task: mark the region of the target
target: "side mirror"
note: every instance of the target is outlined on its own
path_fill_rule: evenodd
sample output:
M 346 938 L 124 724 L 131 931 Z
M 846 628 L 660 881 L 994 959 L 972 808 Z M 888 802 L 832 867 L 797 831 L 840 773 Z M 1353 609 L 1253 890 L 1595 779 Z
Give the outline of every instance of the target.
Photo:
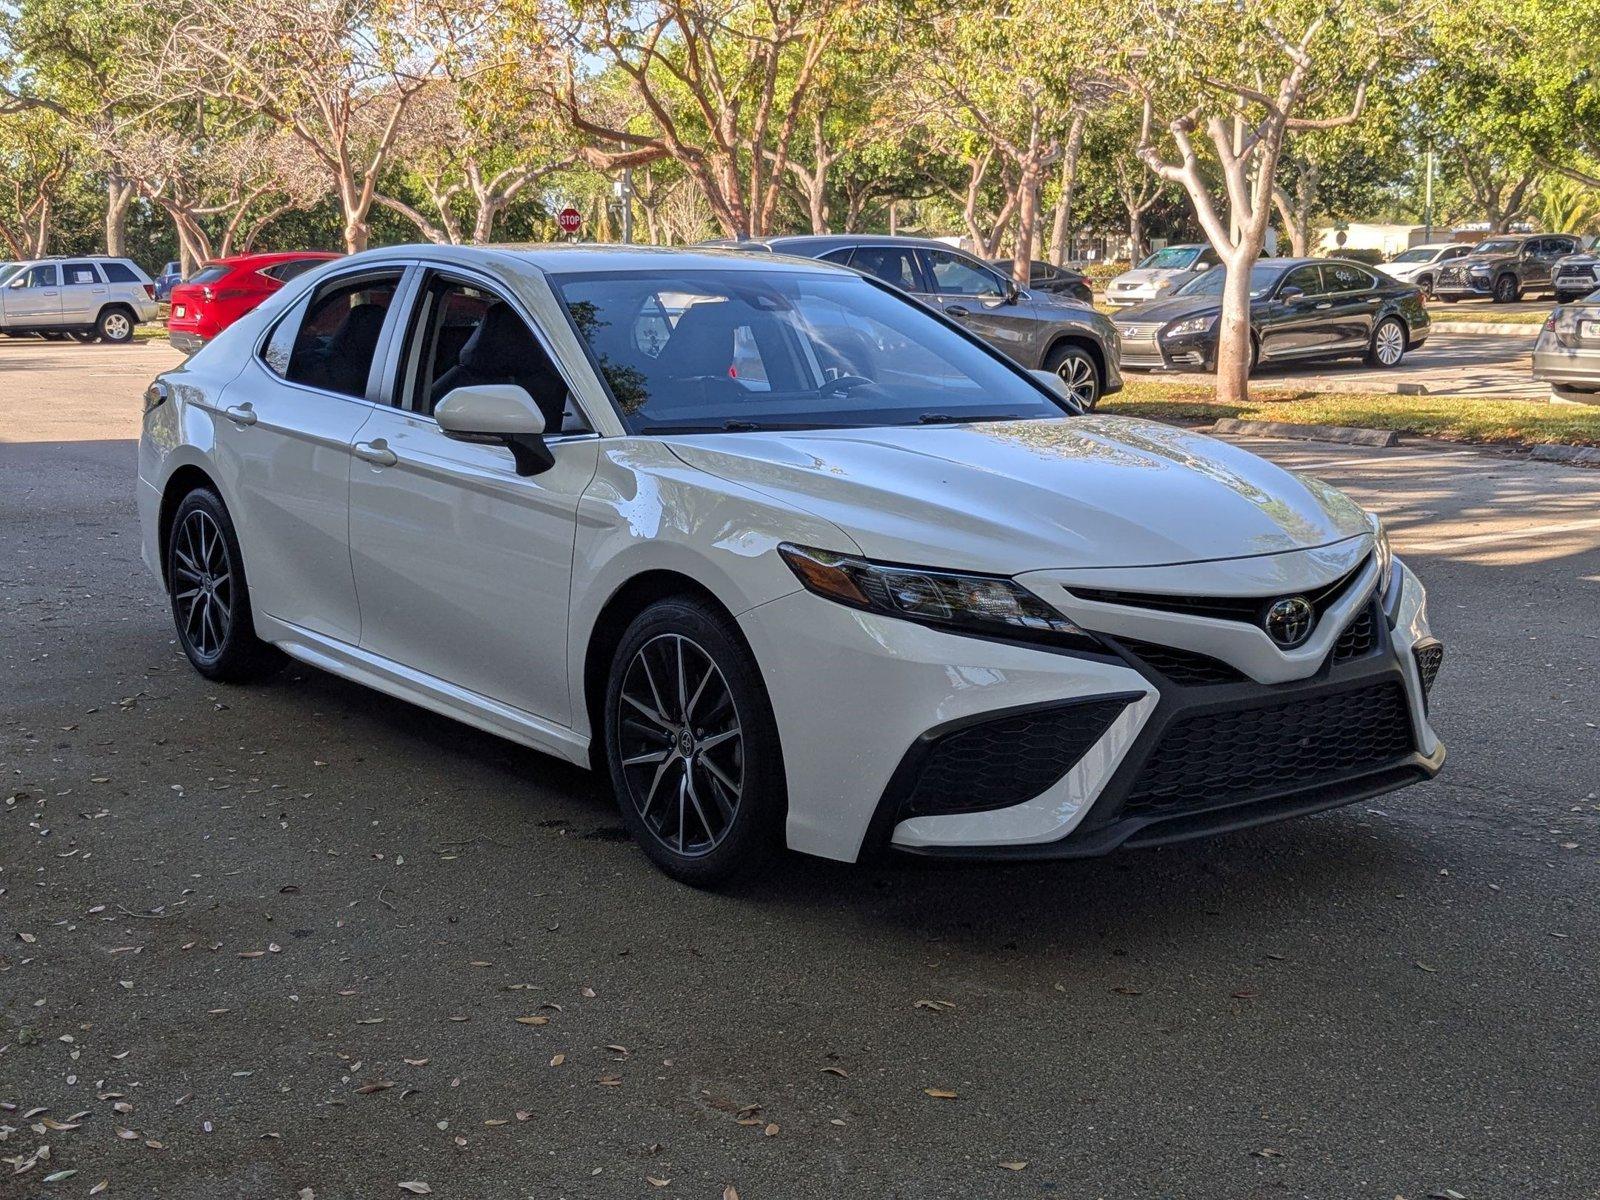
M 470 385 L 453 389 L 436 406 L 434 416 L 445 436 L 464 442 L 505 445 L 512 452 L 518 476 L 533 476 L 554 467 L 553 455 L 544 441 L 545 421 L 542 412 L 526 390 L 516 385 Z
M 1302 288 L 1293 285 L 1280 288 L 1279 300 L 1285 303 L 1295 303 L 1304 299 L 1305 294 Z
M 1029 374 L 1059 398 L 1068 402 L 1069 406 L 1081 416 L 1083 410 L 1078 404 L 1064 380 L 1054 372 L 1041 369 L 1030 369 Z
M 1018 303 L 1021 297 L 1021 290 L 1014 280 L 1007 280 L 1006 285 L 1006 290 L 1004 296 L 1004 304 L 1011 305 Z

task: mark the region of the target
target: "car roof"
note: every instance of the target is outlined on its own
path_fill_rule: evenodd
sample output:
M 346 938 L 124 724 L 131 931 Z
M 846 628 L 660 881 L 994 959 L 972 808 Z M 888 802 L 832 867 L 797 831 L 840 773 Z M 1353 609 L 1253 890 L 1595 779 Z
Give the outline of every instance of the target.
M 307 259 L 324 260 L 331 260 L 343 257 L 340 253 L 308 250 L 303 251 L 267 252 L 237 255 L 206 260 L 203 266 L 233 266 L 274 263 Z
M 764 248 L 783 253 L 796 253 L 808 256 L 850 247 L 887 245 L 960 252 L 971 256 L 971 252 L 937 239 L 902 235 L 853 233 L 849 234 L 811 234 L 783 235 L 738 241 L 726 239 L 705 243 L 706 246 L 735 249 L 743 247 L 749 250 Z
M 385 261 L 394 258 L 424 257 L 432 260 L 482 266 L 507 259 L 530 265 L 543 272 L 557 274 L 572 271 L 647 271 L 674 268 L 696 270 L 754 269 L 751 264 L 759 257 L 748 252 L 713 246 L 679 247 L 578 243 L 511 243 L 474 246 L 415 243 L 367 251 L 344 260 L 352 263 Z M 803 258 L 783 258 L 785 264 L 800 272 L 855 275 L 839 266 Z M 770 261 L 781 256 L 760 255 Z

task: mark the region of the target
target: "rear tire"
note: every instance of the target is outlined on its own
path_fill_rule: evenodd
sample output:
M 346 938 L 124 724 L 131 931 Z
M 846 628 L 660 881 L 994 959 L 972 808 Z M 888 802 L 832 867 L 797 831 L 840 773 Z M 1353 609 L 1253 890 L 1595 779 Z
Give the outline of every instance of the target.
M 651 605 L 632 621 L 613 658 L 606 688 L 603 731 L 609 771 L 625 824 L 643 851 L 667 874 L 693 887 L 713 887 L 750 870 L 781 845 L 787 805 L 781 750 L 775 720 L 756 662 L 728 620 L 702 601 L 676 596 Z
M 1390 317 L 1382 319 L 1375 328 L 1365 357 L 1368 365 L 1389 368 L 1399 366 L 1405 355 L 1407 338 L 1405 326 L 1397 318 Z
M 166 578 L 179 643 L 195 669 L 206 678 L 222 682 L 244 682 L 267 677 L 281 668 L 285 660 L 283 653 L 256 636 L 240 548 L 230 516 L 219 496 L 206 487 L 189 492 L 178 505 L 167 530 Z
M 1499 304 L 1513 303 L 1520 299 L 1520 286 L 1515 276 L 1510 274 L 1502 274 L 1495 282 L 1493 293 L 1493 302 Z
M 1430 275 L 1424 275 L 1417 281 L 1417 285 L 1422 294 L 1425 299 L 1432 299 L 1435 297 L 1434 286 L 1434 278 Z
M 1074 345 L 1061 345 L 1052 350 L 1045 360 L 1044 369 L 1056 374 L 1066 386 L 1069 392 L 1085 411 L 1092 411 L 1097 405 L 1103 386 L 1098 368 L 1088 352 Z
M 109 344 L 125 344 L 133 338 L 134 323 L 132 318 L 126 310 L 121 308 L 109 308 L 101 313 L 96 324 L 96 329 L 99 337 Z

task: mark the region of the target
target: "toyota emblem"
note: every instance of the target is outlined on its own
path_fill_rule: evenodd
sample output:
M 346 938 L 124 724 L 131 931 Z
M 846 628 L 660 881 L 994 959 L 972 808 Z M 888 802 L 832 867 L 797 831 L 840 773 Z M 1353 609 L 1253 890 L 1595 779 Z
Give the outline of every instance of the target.
M 1277 600 L 1268 607 L 1263 622 L 1264 629 L 1273 642 L 1283 649 L 1291 649 L 1300 645 L 1308 638 L 1315 622 L 1315 613 L 1309 601 L 1302 595 Z

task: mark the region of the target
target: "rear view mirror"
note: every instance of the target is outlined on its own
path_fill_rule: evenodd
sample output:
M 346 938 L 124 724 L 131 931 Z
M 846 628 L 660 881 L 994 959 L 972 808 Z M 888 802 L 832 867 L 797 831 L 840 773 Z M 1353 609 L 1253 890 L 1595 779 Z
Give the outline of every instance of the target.
M 553 456 L 544 441 L 545 421 L 541 410 L 526 390 L 518 385 L 467 385 L 453 389 L 435 407 L 434 416 L 444 434 L 459 441 L 504 445 L 511 450 L 519 476 L 530 476 L 549 470 L 554 464 Z

